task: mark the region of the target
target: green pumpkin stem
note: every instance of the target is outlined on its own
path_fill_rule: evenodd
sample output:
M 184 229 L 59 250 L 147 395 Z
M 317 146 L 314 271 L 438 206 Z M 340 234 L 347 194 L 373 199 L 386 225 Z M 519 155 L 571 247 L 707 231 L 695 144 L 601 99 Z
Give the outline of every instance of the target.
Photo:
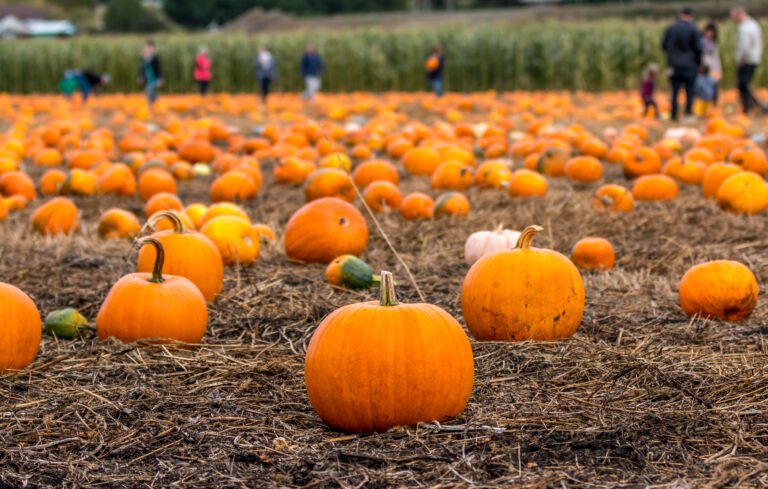
M 156 257 L 151 278 L 148 280 L 153 283 L 161 283 L 165 281 L 162 275 L 162 271 L 165 258 L 164 249 L 160 241 L 153 237 L 149 236 L 138 239 L 134 242 L 134 247 L 138 250 L 149 243 L 154 246 L 156 250 Z
M 536 225 L 532 225 L 526 227 L 522 232 L 518 240 L 515 249 L 530 249 L 533 239 L 537 233 L 544 229 L 540 226 Z
M 383 270 L 380 274 L 380 306 L 394 306 L 398 305 L 395 290 L 395 282 L 392 273 Z
M 148 225 L 152 230 L 156 230 L 155 226 L 158 221 L 164 218 L 168 219 L 172 222 L 173 228 L 174 233 L 184 233 L 187 231 L 183 223 L 179 217 L 174 213 L 170 211 L 162 211 L 154 214 L 149 221 Z

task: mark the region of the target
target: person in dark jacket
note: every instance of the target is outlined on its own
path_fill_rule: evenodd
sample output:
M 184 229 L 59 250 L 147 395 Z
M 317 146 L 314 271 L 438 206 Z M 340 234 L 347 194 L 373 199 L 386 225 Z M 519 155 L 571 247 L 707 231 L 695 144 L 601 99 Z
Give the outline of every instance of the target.
M 685 88 L 686 96 L 685 113 L 687 117 L 692 115 L 695 82 L 702 57 L 701 36 L 697 28 L 693 23 L 693 14 L 691 8 L 683 8 L 678 16 L 677 20 L 665 31 L 662 42 L 662 47 L 666 54 L 671 88 L 671 120 L 678 120 L 678 107 L 677 98 L 681 87 Z
M 324 62 L 312 44 L 308 44 L 301 59 L 300 65 L 301 75 L 305 82 L 305 90 L 303 94 L 304 98 L 308 100 L 314 100 L 316 93 L 321 89 L 321 76 L 325 70 Z
M 100 87 L 109 84 L 111 80 L 109 74 L 98 74 L 90 70 L 67 70 L 63 79 L 59 85 L 61 91 L 70 99 L 75 90 L 80 90 L 84 102 L 88 100 L 90 94 Z
M 156 52 L 156 48 L 153 40 L 149 39 L 145 43 L 140 61 L 139 82 L 144 88 L 148 102 L 151 106 L 157 99 L 157 90 L 163 83 L 163 78 L 160 60 Z
M 262 104 L 266 105 L 267 100 L 270 90 L 271 85 L 277 77 L 277 65 L 274 57 L 266 47 L 261 47 L 258 55 L 254 60 L 254 66 L 260 83 Z
M 434 46 L 430 52 L 430 54 L 425 62 L 425 69 L 430 86 L 433 92 L 439 97 L 443 95 L 443 77 L 445 62 L 445 56 L 442 47 L 438 46 Z

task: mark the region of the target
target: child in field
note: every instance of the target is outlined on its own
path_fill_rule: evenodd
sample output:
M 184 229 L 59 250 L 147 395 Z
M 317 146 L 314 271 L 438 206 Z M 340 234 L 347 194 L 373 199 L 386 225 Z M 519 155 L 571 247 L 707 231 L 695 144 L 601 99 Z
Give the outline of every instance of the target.
M 710 108 L 714 105 L 717 94 L 717 81 L 711 76 L 709 66 L 703 65 L 699 68 L 699 73 L 696 79 L 694 92 L 696 99 L 694 107 L 694 114 L 699 117 L 705 116 Z
M 212 62 L 210 56 L 209 56 L 207 47 L 201 46 L 198 51 L 195 61 L 194 73 L 193 74 L 198 86 L 198 93 L 203 96 L 207 94 L 209 85 L 212 78 Z
M 655 89 L 655 81 L 659 68 L 656 63 L 652 63 L 647 66 L 643 72 L 641 83 L 641 96 L 644 106 L 643 117 L 647 116 L 650 109 L 653 108 L 655 117 L 659 119 L 659 109 L 654 97 Z
M 101 74 L 95 73 L 89 70 L 66 70 L 64 77 L 59 84 L 60 91 L 69 99 L 75 91 L 80 91 L 84 102 L 88 100 L 89 96 L 97 89 L 110 83 L 110 76 L 107 74 Z
M 139 80 L 140 85 L 144 87 L 145 93 L 150 106 L 153 105 L 157 98 L 157 93 L 158 87 L 162 86 L 163 82 L 163 77 L 161 67 L 160 60 L 157 54 L 154 41 L 150 39 L 145 43 L 140 61 Z
M 443 95 L 443 76 L 445 61 L 445 56 L 442 47 L 438 46 L 434 46 L 425 62 L 425 68 L 426 74 L 433 92 L 439 97 Z

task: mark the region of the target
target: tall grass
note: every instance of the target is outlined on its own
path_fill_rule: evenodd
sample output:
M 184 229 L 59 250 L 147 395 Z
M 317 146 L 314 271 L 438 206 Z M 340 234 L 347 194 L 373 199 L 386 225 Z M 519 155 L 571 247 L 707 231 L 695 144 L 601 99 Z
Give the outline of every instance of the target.
M 193 91 L 192 72 L 197 46 L 207 44 L 214 61 L 214 91 L 247 92 L 256 90 L 252 61 L 260 45 L 269 46 L 278 62 L 280 78 L 276 87 L 281 90 L 298 90 L 301 86 L 298 64 L 305 42 L 314 41 L 324 57 L 328 70 L 323 82 L 325 91 L 352 91 L 419 90 L 425 87 L 423 62 L 430 45 L 440 42 L 445 48 L 447 57 L 446 84 L 453 91 L 500 90 L 578 89 L 591 91 L 636 88 L 643 65 L 653 61 L 663 64 L 664 58 L 659 46 L 663 25 L 658 23 L 605 20 L 579 23 L 533 22 L 523 25 L 466 27 L 399 31 L 357 30 L 311 34 L 301 32 L 254 36 L 238 35 L 180 35 L 162 36 L 157 39 L 168 93 Z M 113 81 L 110 91 L 137 91 L 139 55 L 143 39 L 138 37 L 85 37 L 69 40 L 0 41 L 0 91 L 22 93 L 53 92 L 65 69 L 80 67 L 109 72 Z M 730 24 L 723 27 L 721 47 L 726 84 L 733 84 L 735 30 Z M 768 68 L 759 73 L 757 83 L 768 86 Z

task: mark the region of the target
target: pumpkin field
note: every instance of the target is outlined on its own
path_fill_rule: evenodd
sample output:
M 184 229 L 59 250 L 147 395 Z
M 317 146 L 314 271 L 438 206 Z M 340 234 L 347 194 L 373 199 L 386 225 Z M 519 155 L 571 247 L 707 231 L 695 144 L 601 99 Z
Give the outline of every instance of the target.
M 713 487 L 764 487 L 768 485 L 768 314 L 764 288 L 768 275 L 766 120 L 735 114 L 736 91 L 726 90 L 720 110 L 682 125 L 641 118 L 641 102 L 634 92 L 476 92 L 438 97 L 421 92 L 321 94 L 314 105 L 293 94 L 275 94 L 266 110 L 255 95 L 163 95 L 150 111 L 141 95 L 99 95 L 87 103 L 40 95 L 0 95 L 0 487 Z

